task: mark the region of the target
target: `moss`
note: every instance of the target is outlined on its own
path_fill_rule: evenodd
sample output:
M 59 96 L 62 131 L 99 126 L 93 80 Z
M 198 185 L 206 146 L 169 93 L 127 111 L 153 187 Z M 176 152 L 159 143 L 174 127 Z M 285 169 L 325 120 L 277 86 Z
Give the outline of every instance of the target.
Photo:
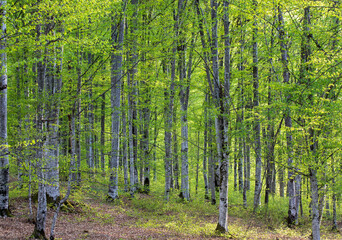
M 219 224 L 217 224 L 217 226 L 215 230 L 217 232 L 222 233 L 226 233 L 226 229 L 222 226 Z
M 9 209 L 1 209 L 0 212 L 0 217 L 13 217 L 13 215 Z
M 44 230 L 39 231 L 35 228 L 33 233 L 32 234 L 29 238 L 30 239 L 36 239 L 47 240 L 47 238 L 46 238 Z

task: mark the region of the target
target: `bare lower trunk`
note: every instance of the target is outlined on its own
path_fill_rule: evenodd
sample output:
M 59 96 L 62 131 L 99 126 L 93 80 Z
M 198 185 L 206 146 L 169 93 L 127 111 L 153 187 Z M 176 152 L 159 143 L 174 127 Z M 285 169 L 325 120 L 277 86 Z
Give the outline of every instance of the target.
M 207 143 L 208 136 L 208 132 L 207 127 L 208 129 L 208 122 L 207 105 L 208 94 L 206 94 L 205 106 L 204 115 L 205 126 L 204 129 L 204 137 L 203 156 L 203 174 L 205 190 L 205 199 L 209 199 L 209 188 L 208 179 L 207 174 L 208 176 L 207 158 L 207 149 L 208 141 Z
M 320 228 L 319 211 L 318 204 L 319 198 L 318 191 L 317 172 L 316 170 L 312 169 L 310 169 L 310 173 L 311 193 L 312 200 L 311 205 L 312 225 L 312 239 L 315 240 L 319 240 L 320 238 Z
M 119 142 L 120 126 L 120 107 L 121 93 L 122 63 L 122 55 L 120 54 L 115 55 L 113 54 L 111 58 L 111 97 L 112 117 L 112 146 L 109 166 L 110 170 L 109 189 L 108 193 L 108 197 L 114 200 L 119 197 L 118 192 L 118 188 L 119 156 L 119 152 L 120 146 Z M 113 22 L 112 29 L 112 42 L 117 44 L 118 50 L 122 50 L 122 46 L 124 37 L 124 18 L 123 15 L 118 25 L 119 29 Z M 113 21 L 115 20 L 113 17 Z
M 3 37 L 6 35 L 6 25 L 5 20 L 6 12 L 5 8 L 7 1 L 0 1 L 0 5 L 1 13 L 0 17 L 1 33 L 0 48 L 1 52 L 0 57 L 1 61 L 0 66 L 0 125 L 0 217 L 4 217 L 9 216 L 8 202 L 9 186 L 8 188 L 9 178 L 9 164 L 7 144 L 7 65 L 7 57 L 5 52 L 6 46 L 6 38 Z
M 102 94 L 101 109 L 101 135 L 100 140 L 101 150 L 100 155 L 101 153 L 101 161 L 100 159 L 101 165 L 101 169 L 104 170 L 105 168 L 105 156 L 104 152 L 105 148 L 105 119 L 106 115 L 105 112 L 106 104 L 105 97 L 105 93 Z M 124 136 L 126 136 L 125 134 Z
M 256 160 L 255 175 L 255 181 L 254 204 L 254 212 L 258 208 L 260 204 L 262 183 L 261 174 L 262 169 L 261 152 L 260 132 L 260 128 L 259 109 L 258 111 L 259 103 L 259 87 L 258 64 L 258 51 L 257 36 L 258 32 L 257 27 L 256 15 L 254 15 L 253 32 L 253 79 L 254 111 L 255 115 L 254 116 L 254 144 Z M 256 12 L 257 2 L 254 0 L 253 3 Z
M 6 27 L 5 20 L 6 12 L 5 8 L 7 1 L 0 1 L 0 5 L 1 13 L 0 17 L 1 33 L 0 48 L 1 52 L 0 57 L 1 61 L 0 66 L 0 125 L 0 217 L 4 217 L 9 216 L 9 184 L 9 163 L 7 143 L 7 65 L 7 57 L 5 51 L 6 45 L 6 41 L 4 37 L 6 33 Z
M 75 112 L 73 108 L 72 115 L 72 116 L 69 115 L 69 132 L 71 140 L 71 151 L 71 160 L 69 168 L 68 185 L 67 192 L 64 198 L 58 202 L 57 207 L 55 213 L 53 217 L 52 224 L 50 230 L 50 240 L 54 240 L 55 239 L 55 235 L 54 231 L 56 224 L 59 212 L 61 207 L 66 201 L 69 197 L 71 191 L 73 179 L 73 171 L 75 170 L 76 150 L 76 143 L 75 136 L 76 138 L 75 125 Z

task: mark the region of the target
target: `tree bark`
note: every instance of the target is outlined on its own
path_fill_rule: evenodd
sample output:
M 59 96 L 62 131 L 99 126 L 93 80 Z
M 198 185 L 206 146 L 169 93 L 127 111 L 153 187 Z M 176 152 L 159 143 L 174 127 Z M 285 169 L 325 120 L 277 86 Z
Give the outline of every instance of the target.
M 9 212 L 9 163 L 7 143 L 7 58 L 5 50 L 6 50 L 6 38 L 3 37 L 6 35 L 6 24 L 5 22 L 7 1 L 0 1 L 0 7 L 1 13 L 0 17 L 1 33 L 0 48 L 1 52 L 0 57 L 1 62 L 0 65 L 0 217 L 6 217 L 10 215 Z
M 261 151 L 260 132 L 260 128 L 259 109 L 258 111 L 259 103 L 259 87 L 258 64 L 258 45 L 257 41 L 258 29 L 256 17 L 256 13 L 254 14 L 253 33 L 252 39 L 253 45 L 253 93 L 254 97 L 253 101 L 254 111 L 254 145 L 256 158 L 255 177 L 254 205 L 254 213 L 260 204 L 262 183 L 261 174 L 262 170 Z M 255 12 L 257 8 L 257 1 L 253 0 L 254 10 Z
M 121 89 L 122 67 L 122 56 L 121 52 L 111 55 L 111 96 L 112 118 L 112 145 L 110 161 L 109 167 L 110 169 L 110 173 L 109 186 L 108 197 L 114 200 L 119 198 L 118 191 L 118 184 L 119 162 L 119 152 L 120 146 L 119 142 L 120 126 L 120 111 Z M 124 38 L 124 14 L 122 15 L 116 14 L 120 19 L 118 24 L 112 24 L 112 43 L 113 47 L 120 51 L 122 50 L 122 46 Z M 115 21 L 114 17 L 111 21 Z

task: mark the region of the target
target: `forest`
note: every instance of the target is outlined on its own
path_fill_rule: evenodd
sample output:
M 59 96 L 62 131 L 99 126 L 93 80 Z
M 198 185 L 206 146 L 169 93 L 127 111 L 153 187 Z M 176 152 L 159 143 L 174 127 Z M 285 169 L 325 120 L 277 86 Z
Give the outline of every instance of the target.
M 7 239 L 286 239 L 341 239 L 342 218 L 342 129 L 341 98 L 342 80 L 342 1 L 335 0 L 78 0 L 0 0 L 0 239 Z M 88 225 L 81 233 L 82 224 Z M 115 230 L 122 233 L 113 236 Z

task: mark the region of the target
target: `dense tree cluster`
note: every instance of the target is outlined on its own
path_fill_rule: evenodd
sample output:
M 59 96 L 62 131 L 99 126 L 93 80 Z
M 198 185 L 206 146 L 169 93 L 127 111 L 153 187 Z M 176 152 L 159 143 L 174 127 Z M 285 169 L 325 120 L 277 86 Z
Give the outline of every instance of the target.
M 60 206 L 68 198 L 71 188 L 80 186 L 87 176 L 105 172 L 108 182 L 108 200 L 116 200 L 124 190 L 133 197 L 137 191 L 148 193 L 156 180 L 165 183 L 165 201 L 169 200 L 171 191 L 179 191 L 179 198 L 190 202 L 193 189 L 205 188 L 205 198 L 215 205 L 218 190 L 219 216 L 216 231 L 228 232 L 229 191 L 240 191 L 242 205 L 257 212 L 261 205 L 267 205 L 272 195 L 288 197 L 288 226 L 298 224 L 303 201 L 310 201 L 313 239 L 320 239 L 320 224 L 325 209 L 333 206 L 333 227 L 337 228 L 336 205 L 341 196 L 341 122 L 342 53 L 341 25 L 342 3 L 338 0 L 212 0 L 208 1 L 192 0 L 141 1 L 137 0 L 37 0 L 1 1 L 0 70 L 0 216 L 9 216 L 9 174 L 16 172 L 19 185 L 27 187 L 31 196 L 31 188 L 38 185 L 38 204 L 34 237 L 45 237 L 45 223 L 48 201 L 56 202 L 55 224 Z M 61 199 L 60 182 L 69 181 L 67 194 Z M 253 192 L 253 205 L 248 205 L 248 192 Z M 310 200 L 304 200 L 303 195 L 310 196 Z

